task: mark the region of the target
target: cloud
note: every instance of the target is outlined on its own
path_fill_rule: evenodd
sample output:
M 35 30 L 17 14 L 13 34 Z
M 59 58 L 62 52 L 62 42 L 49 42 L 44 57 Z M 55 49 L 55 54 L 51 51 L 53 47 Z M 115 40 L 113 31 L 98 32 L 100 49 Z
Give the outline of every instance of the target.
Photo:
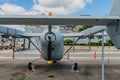
M 0 5 L 0 15 L 40 15 L 39 11 L 32 10 L 26 11 L 25 8 L 22 7 L 17 5 L 8 3 L 4 3 L 3 5 Z
M 49 11 L 52 11 L 54 15 L 69 15 L 77 11 L 79 11 L 83 9 L 84 9 L 87 4 L 92 2 L 92 0 L 33 0 L 34 5 L 32 7 L 29 11 L 27 10 L 26 12 L 25 8 L 21 7 L 23 6 L 14 5 L 16 4 L 5 3 L 2 5 L 0 5 L 0 15 L 6 15 L 4 14 L 9 15 L 39 15 L 43 14 L 47 15 Z
M 2 5 L 1 4 L 0 8 L 3 13 L 7 15 L 17 15 L 20 14 L 18 15 L 24 14 L 22 15 L 26 14 L 26 13 L 25 9 L 20 6 L 19 6 L 12 4 L 6 3 Z
M 75 12 L 75 11 L 84 9 L 86 5 L 87 4 L 92 2 L 92 0 L 34 0 L 35 4 L 32 9 L 36 11 L 38 11 L 42 13 L 45 13 L 51 11 L 54 13 L 52 14 L 59 15 L 68 15 Z

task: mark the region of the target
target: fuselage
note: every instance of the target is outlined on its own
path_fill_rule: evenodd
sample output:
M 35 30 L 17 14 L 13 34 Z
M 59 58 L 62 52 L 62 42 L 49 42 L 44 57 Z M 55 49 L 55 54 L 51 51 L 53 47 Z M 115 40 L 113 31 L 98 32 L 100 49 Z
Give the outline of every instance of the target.
M 41 45 L 41 49 L 42 55 L 45 60 L 48 60 L 49 53 L 51 58 L 49 59 L 54 60 L 59 60 L 63 58 L 64 54 L 63 55 L 64 49 L 64 47 L 63 36 L 61 32 L 58 31 L 60 30 L 52 29 L 51 33 L 48 33 L 48 30 L 45 30 L 42 34 L 40 38 Z M 48 48 L 49 45 L 51 45 L 51 50 L 50 48 L 51 52 L 50 52 Z M 51 44 L 49 44 L 49 36 L 51 39 Z

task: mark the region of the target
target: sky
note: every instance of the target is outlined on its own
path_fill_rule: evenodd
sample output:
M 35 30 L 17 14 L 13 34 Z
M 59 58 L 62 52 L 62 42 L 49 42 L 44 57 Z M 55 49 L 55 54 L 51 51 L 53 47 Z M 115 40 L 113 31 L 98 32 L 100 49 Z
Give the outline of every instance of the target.
M 104 16 L 109 15 L 109 12 L 112 5 L 112 0 L 0 0 L 0 15 L 48 15 L 48 11 L 49 13 L 50 11 L 54 14 L 52 15 L 63 15 L 78 16 L 83 15 L 100 16 Z

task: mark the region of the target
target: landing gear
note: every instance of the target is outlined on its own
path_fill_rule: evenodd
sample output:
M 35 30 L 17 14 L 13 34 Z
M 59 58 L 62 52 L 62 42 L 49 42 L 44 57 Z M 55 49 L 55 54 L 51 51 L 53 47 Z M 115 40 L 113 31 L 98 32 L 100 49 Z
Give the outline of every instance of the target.
M 74 63 L 72 66 L 71 71 L 74 72 L 78 72 L 78 63 Z
M 30 61 L 28 64 L 28 70 L 32 70 L 32 63 Z
M 76 71 L 78 70 L 78 64 L 76 63 L 74 63 L 74 69 L 73 67 L 74 71 Z
M 30 62 L 28 64 L 28 70 L 33 71 L 35 71 L 35 69 L 34 65 Z
M 53 60 L 53 63 L 57 63 L 57 60 Z

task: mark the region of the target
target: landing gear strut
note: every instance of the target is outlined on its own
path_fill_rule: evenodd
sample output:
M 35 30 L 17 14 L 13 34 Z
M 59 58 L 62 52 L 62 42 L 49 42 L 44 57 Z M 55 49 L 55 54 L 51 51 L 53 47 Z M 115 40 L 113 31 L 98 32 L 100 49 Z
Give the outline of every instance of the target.
M 35 71 L 35 69 L 34 65 L 30 62 L 28 64 L 28 70 L 33 71 Z
M 74 72 L 78 72 L 78 63 L 74 63 L 72 66 L 71 71 Z
M 53 60 L 53 63 L 57 63 L 57 60 Z

